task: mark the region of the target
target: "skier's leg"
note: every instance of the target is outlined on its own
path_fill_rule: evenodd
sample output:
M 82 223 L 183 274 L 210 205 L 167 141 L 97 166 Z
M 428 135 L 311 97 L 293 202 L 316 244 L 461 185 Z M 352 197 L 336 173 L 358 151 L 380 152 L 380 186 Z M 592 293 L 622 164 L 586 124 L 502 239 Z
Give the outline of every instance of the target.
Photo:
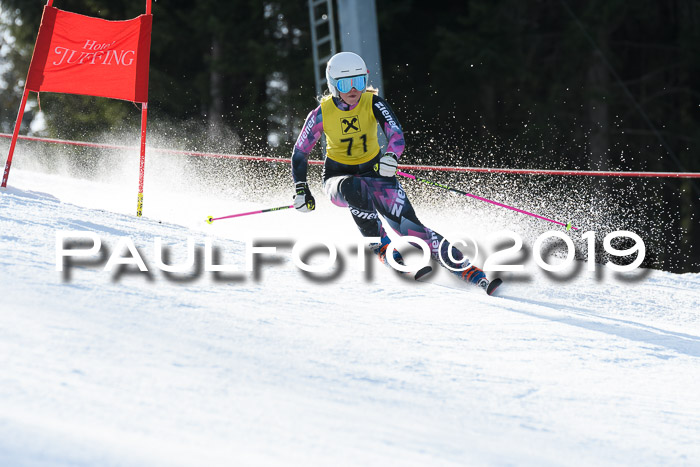
M 418 219 L 413 206 L 396 178 L 378 178 L 368 177 L 363 179 L 372 196 L 375 208 L 384 218 L 392 229 L 402 236 L 409 235 L 422 239 L 430 248 L 432 257 L 451 270 L 458 270 L 453 272 L 464 280 L 478 284 L 486 277 L 482 270 L 473 265 L 468 266 L 468 261 L 462 252 L 437 232 L 423 225 Z M 448 254 L 450 248 L 455 261 L 451 260 Z
M 363 182 L 363 178 L 345 175 L 329 178 L 324 184 L 324 188 L 332 203 L 341 207 L 348 207 L 355 223 L 363 236 L 368 237 L 380 237 L 380 242 L 369 246 L 378 256 L 381 262 L 388 266 L 386 255 L 387 247 L 391 241 L 386 232 L 379 218 L 371 196 L 368 191 L 367 183 Z M 403 264 L 403 260 L 398 250 L 394 250 L 393 257 L 397 263 Z
M 362 184 L 357 182 L 358 178 L 348 175 L 329 178 L 324 184 L 324 188 L 332 203 L 340 207 L 348 207 L 351 214 L 358 228 L 363 236 L 368 237 L 372 236 L 379 237 L 386 236 L 372 201 L 371 197 L 367 195 L 366 190 Z

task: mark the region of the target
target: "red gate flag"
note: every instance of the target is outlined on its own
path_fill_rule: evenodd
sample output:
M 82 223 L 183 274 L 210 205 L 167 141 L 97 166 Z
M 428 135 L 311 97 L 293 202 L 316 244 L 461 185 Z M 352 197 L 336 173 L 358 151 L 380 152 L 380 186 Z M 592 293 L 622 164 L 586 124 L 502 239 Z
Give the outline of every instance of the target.
M 121 21 L 109 21 L 64 11 L 46 5 L 44 9 L 42 20 L 28 75 L 26 87 L 29 91 L 77 94 L 106 97 L 144 103 L 148 101 L 148 84 L 152 15 L 142 15 L 131 20 Z

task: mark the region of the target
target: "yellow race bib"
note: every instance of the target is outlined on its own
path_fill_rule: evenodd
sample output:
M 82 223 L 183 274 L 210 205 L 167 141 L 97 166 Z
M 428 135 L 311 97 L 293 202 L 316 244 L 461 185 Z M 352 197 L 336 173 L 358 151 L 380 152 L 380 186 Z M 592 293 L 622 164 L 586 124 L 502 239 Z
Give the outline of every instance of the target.
M 361 97 L 358 105 L 351 110 L 343 111 L 337 108 L 333 102 L 331 96 L 325 97 L 321 102 L 321 108 L 323 120 L 323 128 L 326 138 L 326 155 L 331 159 L 342 164 L 357 165 L 370 161 L 378 154 L 380 149 L 377 136 L 377 121 L 373 114 L 372 107 L 372 100 L 373 94 L 369 92 L 364 92 Z

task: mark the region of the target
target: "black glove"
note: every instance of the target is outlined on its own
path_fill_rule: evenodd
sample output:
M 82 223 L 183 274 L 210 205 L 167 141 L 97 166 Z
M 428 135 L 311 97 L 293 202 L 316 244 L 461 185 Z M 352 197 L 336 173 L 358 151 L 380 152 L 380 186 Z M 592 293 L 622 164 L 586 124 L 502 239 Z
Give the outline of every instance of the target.
M 298 182 L 295 184 L 296 192 L 294 199 L 294 206 L 298 211 L 303 212 L 309 212 L 315 210 L 315 200 L 313 196 L 310 191 L 306 182 Z
M 393 177 L 396 175 L 398 164 L 398 158 L 395 154 L 390 152 L 386 152 L 374 166 L 374 170 L 381 176 L 386 177 Z

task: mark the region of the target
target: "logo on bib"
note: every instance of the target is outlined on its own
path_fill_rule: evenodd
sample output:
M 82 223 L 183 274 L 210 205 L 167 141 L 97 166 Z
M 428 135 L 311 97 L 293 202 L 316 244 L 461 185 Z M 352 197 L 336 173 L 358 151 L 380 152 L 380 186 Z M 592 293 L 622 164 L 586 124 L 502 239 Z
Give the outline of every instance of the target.
M 340 118 L 341 130 L 343 135 L 352 134 L 360 132 L 359 116 L 358 115 L 346 118 Z

